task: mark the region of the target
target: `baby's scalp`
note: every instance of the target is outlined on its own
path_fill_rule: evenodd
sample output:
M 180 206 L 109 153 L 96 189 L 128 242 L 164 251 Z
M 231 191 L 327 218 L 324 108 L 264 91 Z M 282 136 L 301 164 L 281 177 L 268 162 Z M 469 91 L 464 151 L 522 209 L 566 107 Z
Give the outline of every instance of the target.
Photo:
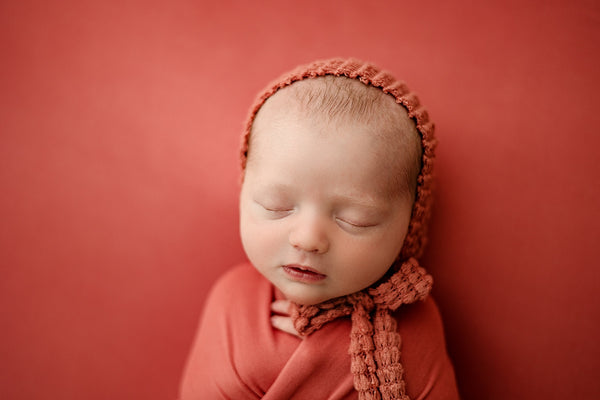
M 345 77 L 328 75 L 299 81 L 281 89 L 266 100 L 264 104 L 257 113 L 252 126 L 248 146 L 248 163 L 256 155 L 251 150 L 256 141 L 261 139 L 261 121 L 267 115 L 271 118 L 281 115 L 293 114 L 306 121 L 312 121 L 318 125 L 317 129 L 323 126 L 335 126 L 362 127 L 365 134 L 372 136 L 377 145 L 377 156 L 381 158 L 381 176 L 386 177 L 386 196 L 393 198 L 402 195 L 408 195 L 414 200 L 418 175 L 421 168 L 421 141 L 414 122 L 408 116 L 406 109 L 397 103 L 393 97 L 376 88 L 366 85 L 358 80 Z

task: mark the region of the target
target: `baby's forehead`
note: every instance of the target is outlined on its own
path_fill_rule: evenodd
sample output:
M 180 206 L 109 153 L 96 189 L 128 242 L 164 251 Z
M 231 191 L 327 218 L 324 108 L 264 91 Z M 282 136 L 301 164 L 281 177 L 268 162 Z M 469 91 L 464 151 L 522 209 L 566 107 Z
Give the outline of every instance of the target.
M 324 127 L 323 132 L 336 132 L 343 135 L 349 131 L 371 137 L 371 141 L 379 149 L 380 163 L 385 170 L 394 171 L 397 176 L 396 186 L 408 186 L 400 180 L 416 181 L 416 176 L 420 169 L 421 141 L 414 122 L 408 115 L 407 111 L 402 105 L 397 103 L 394 97 L 385 93 L 381 89 L 367 85 L 356 79 L 334 76 L 325 76 L 298 81 L 279 90 L 267 99 L 257 114 L 251 130 L 249 149 L 261 142 L 270 142 L 269 137 L 286 128 L 291 121 L 298 121 L 302 124 L 309 123 L 318 128 Z M 344 127 L 351 127 L 347 132 Z M 407 185 L 413 187 L 412 183 Z

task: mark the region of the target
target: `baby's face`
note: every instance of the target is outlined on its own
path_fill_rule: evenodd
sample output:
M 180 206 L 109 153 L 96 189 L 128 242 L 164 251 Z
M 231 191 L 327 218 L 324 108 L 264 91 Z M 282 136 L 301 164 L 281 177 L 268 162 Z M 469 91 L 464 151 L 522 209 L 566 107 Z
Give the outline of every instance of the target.
M 251 155 L 247 164 L 240 199 L 240 227 L 243 246 L 252 264 L 289 299 L 300 304 L 314 304 L 362 290 L 379 280 L 386 272 L 399 254 L 408 228 L 413 203 L 412 196 L 398 193 L 389 187 L 392 180 L 389 174 L 398 173 L 382 162 L 384 152 L 390 151 L 368 125 L 342 121 L 324 122 L 318 118 L 299 115 L 293 105 L 293 101 L 278 93 L 264 105 L 254 123 Z

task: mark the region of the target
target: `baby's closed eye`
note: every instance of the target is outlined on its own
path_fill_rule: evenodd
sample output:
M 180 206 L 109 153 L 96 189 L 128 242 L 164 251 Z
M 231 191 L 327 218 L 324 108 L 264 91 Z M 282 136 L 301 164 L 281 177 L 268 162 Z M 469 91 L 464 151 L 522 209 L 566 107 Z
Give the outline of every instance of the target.
M 336 211 L 335 219 L 340 227 L 348 229 L 364 229 L 374 227 L 379 224 L 379 219 L 378 214 L 369 210 L 367 211 L 361 209 L 351 208 L 343 208 Z
M 271 218 L 281 218 L 286 216 L 292 213 L 294 209 L 294 207 L 283 203 L 281 204 L 265 202 L 261 202 L 255 201 L 255 202 L 260 208 L 264 212 Z

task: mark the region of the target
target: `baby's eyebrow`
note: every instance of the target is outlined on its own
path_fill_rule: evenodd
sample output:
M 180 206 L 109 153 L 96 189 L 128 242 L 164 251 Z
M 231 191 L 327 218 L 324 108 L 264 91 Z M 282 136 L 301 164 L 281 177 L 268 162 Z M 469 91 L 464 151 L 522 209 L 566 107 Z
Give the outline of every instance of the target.
M 378 199 L 371 196 L 365 196 L 347 195 L 342 194 L 336 195 L 333 199 L 335 202 L 345 206 L 354 206 L 366 209 L 370 211 L 380 211 L 385 208 L 386 202 L 382 199 Z
M 258 186 L 256 192 L 255 190 L 255 195 L 262 197 L 265 197 L 277 199 L 289 199 L 297 194 L 297 189 L 290 185 L 283 183 L 270 182 Z
M 287 184 L 276 182 L 271 182 L 261 186 L 261 190 L 268 192 L 287 192 L 292 190 L 292 186 Z

